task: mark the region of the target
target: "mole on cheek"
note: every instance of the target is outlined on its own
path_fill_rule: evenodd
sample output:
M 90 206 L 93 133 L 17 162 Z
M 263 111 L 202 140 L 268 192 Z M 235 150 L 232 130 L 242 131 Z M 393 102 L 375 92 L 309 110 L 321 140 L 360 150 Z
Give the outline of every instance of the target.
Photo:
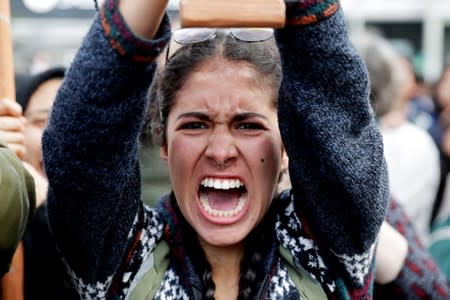
M 264 161 L 264 158 L 261 158 L 260 161 L 262 163 L 264 163 L 265 159 Z

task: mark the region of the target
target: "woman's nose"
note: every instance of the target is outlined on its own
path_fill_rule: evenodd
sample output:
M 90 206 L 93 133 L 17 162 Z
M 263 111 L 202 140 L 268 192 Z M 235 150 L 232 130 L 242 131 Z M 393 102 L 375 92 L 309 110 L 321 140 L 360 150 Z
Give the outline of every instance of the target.
M 206 151 L 206 155 L 213 160 L 215 165 L 222 165 L 234 158 L 237 156 L 237 151 L 236 147 L 235 140 L 231 132 L 227 129 L 221 128 L 223 129 L 215 129 L 209 138 L 208 147 Z

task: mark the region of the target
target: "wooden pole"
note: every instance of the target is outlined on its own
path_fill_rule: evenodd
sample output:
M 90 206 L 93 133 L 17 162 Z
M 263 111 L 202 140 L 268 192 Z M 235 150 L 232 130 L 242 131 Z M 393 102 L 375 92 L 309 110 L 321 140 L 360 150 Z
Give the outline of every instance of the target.
M 24 300 L 24 248 L 23 241 L 20 241 L 12 259 L 10 271 L 3 275 L 0 282 L 0 300 Z
M 11 20 L 10 7 L 9 0 L 0 0 L 0 98 L 9 98 L 15 100 L 15 84 L 14 75 L 13 52 L 13 46 L 11 34 Z
M 13 56 L 13 45 L 11 31 L 11 22 L 10 5 L 9 0 L 0 0 L 0 98 L 9 98 L 15 101 L 15 88 Z M 16 250 L 13 258 L 10 271 L 1 278 L 0 285 L 0 299 L 5 300 L 19 300 L 24 299 L 24 255 L 23 242 L 21 241 Z
M 192 0 L 180 0 L 180 22 L 182 27 L 265 27 L 280 28 L 285 26 L 285 5 L 283 0 Z

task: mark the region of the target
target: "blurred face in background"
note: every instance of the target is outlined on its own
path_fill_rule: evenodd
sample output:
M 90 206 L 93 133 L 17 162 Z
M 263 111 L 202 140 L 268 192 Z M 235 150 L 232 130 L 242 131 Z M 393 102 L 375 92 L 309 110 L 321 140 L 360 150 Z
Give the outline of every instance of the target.
M 43 167 L 42 152 L 42 145 L 41 140 L 43 133 L 48 121 L 51 109 L 55 100 L 56 94 L 61 84 L 63 79 L 51 79 L 41 84 L 32 95 L 24 113 L 24 115 L 27 120 L 25 131 L 25 140 L 26 154 L 24 160 L 33 166 L 40 174 L 46 178 L 45 172 Z
M 440 107 L 444 109 L 449 106 L 450 106 L 450 66 L 444 70 L 440 79 L 435 88 L 435 92 L 436 100 L 439 106 Z
M 450 158 L 450 107 L 446 107 L 440 114 L 439 117 L 439 124 L 443 130 L 443 134 L 440 143 L 441 141 L 440 147 L 444 155 L 448 158 Z

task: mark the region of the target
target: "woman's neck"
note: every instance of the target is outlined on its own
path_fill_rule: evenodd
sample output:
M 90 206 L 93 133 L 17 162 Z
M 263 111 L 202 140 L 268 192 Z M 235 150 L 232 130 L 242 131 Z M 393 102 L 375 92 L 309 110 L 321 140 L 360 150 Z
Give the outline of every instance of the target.
M 236 245 L 224 247 L 219 247 L 208 245 L 204 243 L 200 243 L 204 251 L 207 259 L 211 266 L 213 279 L 215 284 L 215 299 L 222 300 L 237 299 L 239 288 L 240 267 L 240 263 L 243 256 L 244 244 L 242 243 Z

